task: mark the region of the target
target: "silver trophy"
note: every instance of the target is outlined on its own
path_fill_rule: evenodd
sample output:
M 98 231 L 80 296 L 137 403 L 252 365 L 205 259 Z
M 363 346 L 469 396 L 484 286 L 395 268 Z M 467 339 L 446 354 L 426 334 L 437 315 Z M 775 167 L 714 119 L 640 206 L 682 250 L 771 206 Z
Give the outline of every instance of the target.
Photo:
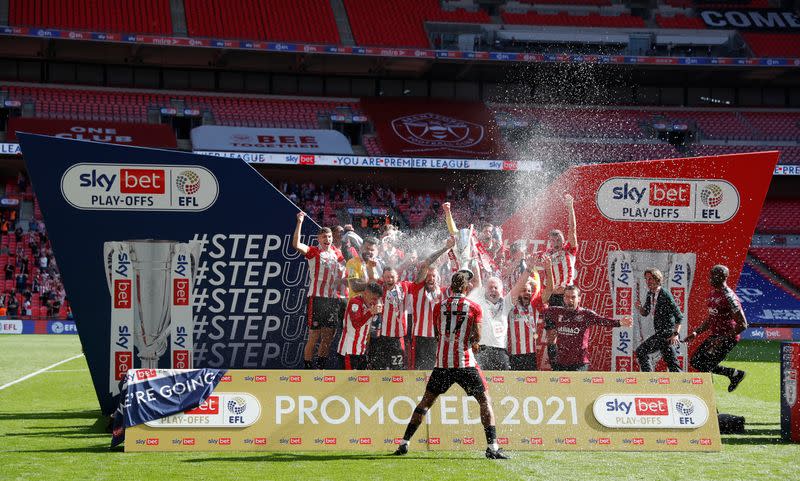
M 150 369 L 157 368 L 159 360 L 166 350 L 169 334 L 171 301 L 173 294 L 171 267 L 173 257 L 179 249 L 187 254 L 189 264 L 186 277 L 194 278 L 200 254 L 202 250 L 202 243 L 195 241 L 180 243 L 176 241 L 145 239 L 108 242 L 104 242 L 104 256 L 106 275 L 109 291 L 113 292 L 111 278 L 113 257 L 118 245 L 126 244 L 130 252 L 133 283 L 135 287 L 135 295 L 133 301 L 134 343 L 141 361 L 141 368 Z M 188 342 L 191 343 L 191 329 Z
M 454 253 L 459 264 L 459 269 L 473 270 L 473 264 L 478 261 L 473 257 L 473 225 L 469 225 L 471 227 L 459 229 L 456 235 L 456 244 L 453 249 Z

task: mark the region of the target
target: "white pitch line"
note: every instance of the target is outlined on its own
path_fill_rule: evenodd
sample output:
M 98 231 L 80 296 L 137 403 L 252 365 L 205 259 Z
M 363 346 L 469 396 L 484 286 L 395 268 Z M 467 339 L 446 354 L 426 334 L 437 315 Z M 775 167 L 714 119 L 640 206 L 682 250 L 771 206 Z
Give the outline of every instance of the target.
M 0 391 L 1 391 L 11 386 L 26 380 L 43 373 L 53 368 L 70 361 L 74 360 L 83 356 L 82 353 L 63 360 L 24 376 L 16 380 L 10 382 L 1 386 L 0 387 Z

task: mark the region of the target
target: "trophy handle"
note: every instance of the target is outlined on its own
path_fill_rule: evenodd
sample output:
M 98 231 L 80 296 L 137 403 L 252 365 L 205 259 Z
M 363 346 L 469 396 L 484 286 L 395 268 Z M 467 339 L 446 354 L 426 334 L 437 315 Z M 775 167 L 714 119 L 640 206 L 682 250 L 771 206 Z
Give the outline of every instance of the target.
M 109 291 L 113 293 L 111 280 L 112 264 L 113 262 L 112 257 L 115 251 L 118 243 L 113 241 L 111 242 L 104 242 L 103 247 L 103 264 L 105 272 L 105 277 Z
M 203 243 L 200 241 L 193 240 L 186 243 L 187 246 L 187 250 L 191 260 L 191 265 L 190 272 L 193 280 L 196 276 L 197 270 L 199 266 L 199 262 L 203 249 Z

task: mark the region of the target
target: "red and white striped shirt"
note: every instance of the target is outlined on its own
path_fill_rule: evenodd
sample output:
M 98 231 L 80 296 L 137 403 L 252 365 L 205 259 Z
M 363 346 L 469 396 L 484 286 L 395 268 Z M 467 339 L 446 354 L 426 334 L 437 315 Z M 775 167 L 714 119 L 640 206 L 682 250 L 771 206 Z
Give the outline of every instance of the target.
M 379 331 L 380 336 L 391 337 L 405 337 L 407 326 L 407 311 L 408 305 L 406 299 L 408 294 L 415 284 L 407 281 L 401 281 L 396 283 L 392 289 L 384 289 L 383 304 L 383 313 L 381 327 Z
M 550 249 L 547 252 L 551 259 L 553 272 L 554 288 L 565 287 L 569 285 L 573 285 L 575 280 L 575 268 L 577 251 L 577 247 L 568 242 L 563 245 L 563 249 L 557 251 Z
M 480 324 L 482 317 L 482 311 L 479 305 L 461 294 L 457 294 L 442 301 L 435 309 L 440 313 L 437 322 L 437 329 L 439 337 L 436 368 L 463 368 L 476 366 L 476 359 L 471 347 L 470 337 L 474 324 Z
M 446 295 L 446 288 L 437 286 L 436 289 L 430 292 L 425 289 L 425 283 L 421 282 L 413 285 L 410 295 L 413 327 L 412 325 L 412 335 L 422 337 L 435 337 L 434 326 L 435 318 L 435 306 L 444 299 Z
M 347 306 L 343 323 L 343 329 L 337 352 L 342 355 L 365 355 L 366 349 L 370 326 L 369 321 L 372 316 L 367 307 L 362 297 L 359 295 L 350 299 Z
M 544 306 L 540 295 L 532 299 L 528 305 L 522 305 L 519 301 L 515 303 L 514 308 L 508 313 L 508 349 L 510 355 L 527 354 L 532 354 L 536 353 L 536 339 L 537 329 Z
M 310 246 L 305 256 L 308 262 L 309 272 L 309 280 L 308 297 L 321 297 L 330 298 L 337 297 L 337 290 L 340 282 L 344 275 L 344 259 L 341 253 L 337 248 L 332 246 L 329 250 L 322 252 L 317 246 Z

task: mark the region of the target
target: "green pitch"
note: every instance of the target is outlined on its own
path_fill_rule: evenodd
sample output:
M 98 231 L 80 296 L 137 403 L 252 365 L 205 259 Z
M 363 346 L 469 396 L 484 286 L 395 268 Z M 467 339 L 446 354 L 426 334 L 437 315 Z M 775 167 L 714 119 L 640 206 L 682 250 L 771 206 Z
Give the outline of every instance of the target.
M 733 394 L 726 393 L 727 379 L 715 378 L 720 411 L 746 416 L 748 433 L 740 436 L 724 436 L 721 454 L 651 453 L 515 453 L 512 460 L 501 462 L 484 459 L 480 444 L 475 451 L 448 454 L 413 452 L 403 459 L 381 455 L 293 453 L 264 454 L 232 453 L 130 454 L 108 451 L 110 436 L 104 432 L 85 361 L 81 356 L 0 391 L 0 479 L 207 479 L 326 479 L 354 481 L 365 479 L 446 479 L 491 481 L 512 479 L 565 480 L 629 479 L 633 480 L 712 479 L 798 479 L 800 475 L 800 446 L 780 441 L 779 414 L 779 372 L 777 343 L 743 343 L 732 353 L 730 365 L 748 370 L 748 376 Z M 0 386 L 80 353 L 78 338 L 71 336 L 7 336 L 0 336 Z

